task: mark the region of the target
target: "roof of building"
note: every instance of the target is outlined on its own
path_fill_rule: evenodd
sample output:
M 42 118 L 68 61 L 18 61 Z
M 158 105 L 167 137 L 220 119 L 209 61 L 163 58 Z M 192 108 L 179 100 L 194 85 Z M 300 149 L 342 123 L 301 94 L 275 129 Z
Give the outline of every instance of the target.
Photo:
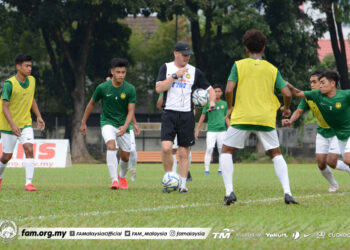
M 326 39 L 321 39 L 318 41 L 318 45 L 319 47 L 318 52 L 319 60 L 322 61 L 325 56 L 329 54 L 333 54 L 332 45 L 331 46 L 331 41 Z M 344 40 L 347 59 L 347 63 L 349 70 L 350 68 L 350 40 Z
M 131 29 L 136 31 L 139 32 L 153 33 L 157 28 L 156 18 L 158 18 L 154 16 L 144 17 L 137 16 L 139 17 L 126 17 L 123 21 L 123 23 L 127 24 Z

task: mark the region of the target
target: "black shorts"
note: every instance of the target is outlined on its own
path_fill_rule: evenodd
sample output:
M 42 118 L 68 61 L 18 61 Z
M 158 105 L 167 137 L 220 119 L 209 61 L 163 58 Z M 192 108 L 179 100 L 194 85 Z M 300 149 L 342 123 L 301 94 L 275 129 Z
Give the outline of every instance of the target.
M 183 112 L 168 110 L 162 110 L 162 114 L 161 121 L 162 121 L 161 128 L 161 141 L 174 141 L 175 136 L 177 135 L 178 146 L 188 147 L 195 144 L 194 135 L 195 119 L 194 115 L 192 111 L 187 112 Z

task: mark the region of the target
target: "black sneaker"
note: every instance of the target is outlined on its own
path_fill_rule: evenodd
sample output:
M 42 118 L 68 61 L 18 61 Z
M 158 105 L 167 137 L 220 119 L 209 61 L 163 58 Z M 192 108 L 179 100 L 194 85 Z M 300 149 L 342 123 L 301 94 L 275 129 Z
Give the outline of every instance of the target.
M 188 181 L 192 181 L 192 177 L 190 171 L 188 171 L 187 180 Z
M 223 205 L 225 205 L 229 206 L 230 204 L 235 202 L 236 200 L 237 202 L 236 194 L 235 196 L 234 192 L 231 192 L 229 196 L 225 196 L 224 198 Z
M 181 193 L 188 193 L 188 189 L 186 188 L 180 188 L 179 191 Z
M 286 204 L 300 204 L 298 202 L 294 200 L 294 199 L 291 195 L 287 194 L 285 194 L 284 199 Z
M 170 193 L 166 187 L 164 187 L 162 191 L 164 193 Z

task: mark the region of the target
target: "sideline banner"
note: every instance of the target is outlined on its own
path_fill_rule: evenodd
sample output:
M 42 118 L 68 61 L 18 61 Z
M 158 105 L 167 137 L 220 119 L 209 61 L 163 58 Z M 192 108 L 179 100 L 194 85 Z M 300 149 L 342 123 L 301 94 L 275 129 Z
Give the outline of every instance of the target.
M 33 149 L 34 157 L 34 161 L 35 167 L 46 168 L 63 168 L 72 166 L 70 148 L 69 144 L 69 140 L 65 139 L 61 140 L 51 139 L 34 139 Z M 24 150 L 22 144 L 17 143 L 14 151 L 12 159 L 8 163 L 8 167 L 24 167 L 24 163 L 25 155 Z M 0 156 L 2 153 L 2 143 L 0 139 Z

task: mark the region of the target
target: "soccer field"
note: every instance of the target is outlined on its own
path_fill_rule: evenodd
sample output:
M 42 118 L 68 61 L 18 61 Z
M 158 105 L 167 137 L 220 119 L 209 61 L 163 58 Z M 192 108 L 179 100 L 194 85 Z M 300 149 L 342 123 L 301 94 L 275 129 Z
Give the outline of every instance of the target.
M 138 164 L 136 183 L 129 181 L 129 190 L 109 190 L 110 180 L 107 165 L 99 165 L 75 165 L 71 168 L 63 169 L 35 169 L 34 183 L 38 188 L 39 192 L 24 192 L 24 169 L 7 169 L 0 193 L 1 218 L 16 222 L 18 227 L 101 227 L 105 228 L 140 227 L 195 227 L 212 228 L 206 240 L 29 240 L 17 239 L 10 243 L 4 244 L 0 242 L 0 247 L 14 249 L 24 248 L 69 249 L 87 248 L 104 249 L 110 248 L 133 249 L 200 249 L 246 249 L 319 248 L 349 248 L 350 238 L 350 177 L 346 172 L 333 171 L 341 189 L 336 193 L 328 194 L 328 185 L 317 169 L 316 164 L 289 164 L 289 174 L 293 196 L 301 205 L 284 205 L 283 194 L 272 164 L 235 164 L 234 188 L 239 202 L 229 206 L 222 206 L 224 191 L 222 176 L 216 173 L 217 165 L 211 165 L 211 174 L 205 177 L 203 165 L 192 163 L 191 170 L 193 181 L 188 183 L 189 193 L 181 194 L 177 192 L 166 194 L 162 193 L 161 180 L 164 172 L 160 164 Z M 218 233 L 225 232 L 224 228 L 231 230 L 230 238 L 219 239 Z M 300 233 L 300 239 L 292 239 L 296 232 Z M 268 237 L 267 234 L 276 234 L 282 237 Z

